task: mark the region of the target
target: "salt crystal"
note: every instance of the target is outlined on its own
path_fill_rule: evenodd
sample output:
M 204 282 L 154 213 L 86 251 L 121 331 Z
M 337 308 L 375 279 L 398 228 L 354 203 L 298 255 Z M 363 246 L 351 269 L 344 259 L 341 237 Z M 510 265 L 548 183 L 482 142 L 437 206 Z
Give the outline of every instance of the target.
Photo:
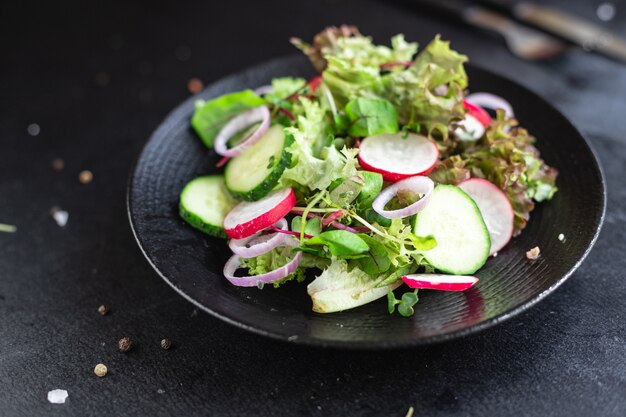
M 558 235 L 558 237 L 559 241 L 563 242 L 565 239 L 564 233 L 563 235 L 562 233 Z
M 58 226 L 62 227 L 66 226 L 67 222 L 68 222 L 69 214 L 67 211 L 56 208 L 51 209 L 51 214 L 53 218 L 56 222 Z
M 57 404 L 64 404 L 68 396 L 68 392 L 66 390 L 58 389 L 48 391 L 47 398 L 50 403 Z
M 162 394 L 165 393 L 165 390 L 161 389 L 160 387 L 157 391 L 158 394 Z

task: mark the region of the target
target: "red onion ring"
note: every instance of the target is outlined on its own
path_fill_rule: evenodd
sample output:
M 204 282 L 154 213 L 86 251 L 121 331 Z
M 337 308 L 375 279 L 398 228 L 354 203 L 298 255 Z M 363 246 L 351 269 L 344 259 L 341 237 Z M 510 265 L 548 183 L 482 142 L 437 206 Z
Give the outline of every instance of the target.
M 279 233 L 262 234 L 262 231 L 248 237 L 241 239 L 231 239 L 228 244 L 231 250 L 238 256 L 246 259 L 262 255 L 279 246 L 285 246 L 287 239 L 292 240 L 289 236 Z M 273 225 L 276 226 L 276 230 L 284 231 L 288 229 L 288 223 L 284 217 Z
M 339 219 L 345 215 L 345 212 L 342 210 L 337 210 L 331 214 L 326 217 L 322 219 L 322 226 L 326 226 L 334 222 L 334 221 Z
M 490 93 L 480 92 L 472 93 L 465 97 L 465 100 L 473 104 L 477 105 L 481 107 L 485 107 L 493 110 L 502 109 L 504 110 L 507 118 L 514 117 L 514 112 L 512 107 L 510 103 L 503 98 L 499 96 Z
M 372 203 L 372 208 L 380 215 L 387 218 L 401 218 L 408 217 L 424 209 L 429 202 L 434 186 L 434 182 L 429 178 L 425 176 L 414 176 L 397 182 L 383 190 Z M 424 195 L 421 199 L 410 205 L 401 209 L 395 210 L 385 210 L 384 207 L 399 191 L 410 191 Z
M 233 255 L 227 262 L 224 267 L 223 273 L 226 279 L 233 285 L 243 287 L 252 287 L 257 286 L 261 283 L 268 284 L 284 278 L 295 271 L 298 267 L 302 259 L 302 252 L 298 251 L 292 260 L 283 266 L 264 274 L 252 276 L 237 277 L 233 274 L 241 267 L 241 258 L 237 255 Z M 297 246 L 298 242 L 291 238 L 291 243 L 287 246 Z
M 271 228 L 277 233 L 293 236 L 300 237 L 300 232 L 294 231 L 284 230 L 278 229 L 272 226 Z M 313 237 L 312 235 L 304 234 L 304 238 L 308 239 Z
M 335 228 L 353 233 L 359 233 L 357 230 L 349 226 L 343 224 L 337 221 L 334 221 L 330 223 L 330 226 L 335 227 Z
M 233 157 L 238 155 L 252 145 L 260 140 L 264 133 L 268 130 L 270 123 L 270 113 L 266 106 L 259 106 L 245 111 L 231 119 L 222 129 L 215 138 L 214 150 L 220 155 L 227 157 Z M 258 128 L 238 145 L 230 149 L 226 146 L 228 141 L 234 134 L 259 121 L 261 122 Z

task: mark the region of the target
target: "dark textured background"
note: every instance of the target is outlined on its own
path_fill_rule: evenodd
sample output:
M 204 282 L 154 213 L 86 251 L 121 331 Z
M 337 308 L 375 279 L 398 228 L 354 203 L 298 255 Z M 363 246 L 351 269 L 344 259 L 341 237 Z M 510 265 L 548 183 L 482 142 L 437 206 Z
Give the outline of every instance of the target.
M 0 222 L 18 225 L 17 234 L 0 234 L 0 416 L 77 415 L 213 415 L 404 416 L 411 405 L 418 415 L 617 416 L 626 415 L 626 284 L 624 280 L 626 237 L 625 139 L 622 126 L 626 108 L 626 66 L 577 50 L 545 63 L 531 64 L 512 57 L 497 37 L 379 2 L 370 1 L 234 2 L 177 2 L 162 6 L 151 2 L 66 5 L 0 5 Z M 169 110 L 188 96 L 187 81 L 196 76 L 206 83 L 260 61 L 293 52 L 286 39 L 293 34 L 308 38 L 325 24 L 355 23 L 381 43 L 397 31 L 423 43 L 439 32 L 475 62 L 509 76 L 547 98 L 572 119 L 598 151 L 608 182 L 608 208 L 605 226 L 594 250 L 579 271 L 552 296 L 521 316 L 473 337 L 426 348 L 380 353 L 321 350 L 288 345 L 243 332 L 194 309 L 156 276 L 141 254 L 130 232 L 124 204 L 127 176 L 147 137 Z M 600 2 L 580 0 L 563 6 L 596 22 L 595 9 Z M 605 25 L 626 34 L 626 4 L 617 4 L 617 17 Z M 69 225 L 59 228 L 48 213 L 53 205 L 70 211 Z M 56 387 L 70 391 L 65 405 L 49 405 L 45 394 Z M 126 334 L 136 341 L 137 347 L 127 355 L 117 352 L 116 341 Z M 106 379 L 95 378 L 92 368 L 101 361 L 110 368 Z M 86 186 L 77 182 L 80 170 L 91 169 L 95 180 Z M 58 156 L 67 162 L 63 172 L 52 171 L 49 163 Z M 164 352 L 157 343 L 167 335 L 176 347 Z M 42 126 L 39 136 L 30 136 L 25 129 L 33 122 Z M 103 318 L 95 311 L 101 303 L 111 306 L 111 313 Z

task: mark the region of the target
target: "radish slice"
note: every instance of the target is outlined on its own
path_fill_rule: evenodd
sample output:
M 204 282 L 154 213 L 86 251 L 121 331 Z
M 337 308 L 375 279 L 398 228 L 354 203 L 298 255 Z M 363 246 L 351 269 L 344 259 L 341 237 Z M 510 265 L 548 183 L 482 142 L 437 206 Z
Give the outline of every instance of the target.
M 498 187 L 492 183 L 484 179 L 478 178 L 471 178 L 460 183 L 459 187 L 469 195 L 476 203 L 482 215 L 490 235 L 491 241 L 490 255 L 492 255 L 504 247 L 510 241 L 514 227 L 514 213 L 510 202 L 505 193 Z
M 507 117 L 514 117 L 513 109 L 509 102 L 503 98 L 499 96 L 493 94 L 482 92 L 478 92 L 466 96 L 465 101 L 466 101 L 477 106 L 494 110 L 500 109 L 504 110 Z
M 480 139 L 483 135 L 485 131 L 485 128 L 481 122 L 469 113 L 465 115 L 465 118 L 457 123 L 458 127 L 454 130 L 454 134 L 462 141 L 474 141 Z
M 387 218 L 402 218 L 411 216 L 422 210 L 428 204 L 434 187 L 434 183 L 430 178 L 423 176 L 414 176 L 398 182 L 384 189 L 376 198 L 372 204 L 372 208 L 380 215 Z M 392 198 L 402 191 L 407 192 L 407 191 L 423 195 L 420 199 L 414 203 L 401 209 L 395 210 L 385 210 L 384 207 Z
M 231 249 L 234 253 L 242 258 L 250 258 L 262 255 L 270 251 L 276 247 L 284 245 L 286 240 L 291 238 L 284 234 L 278 233 L 260 234 L 261 232 L 249 237 L 241 239 L 231 239 L 228 244 Z M 272 226 L 280 230 L 284 231 L 288 230 L 288 224 L 285 218 L 282 218 Z
M 433 169 L 439 158 L 439 152 L 436 144 L 425 137 L 414 133 L 409 133 L 405 138 L 402 133 L 396 134 L 381 134 L 365 138 L 361 142 L 358 156 L 361 165 L 365 170 L 380 173 L 386 182 L 394 182 L 417 175 L 426 175 Z
M 216 153 L 225 157 L 233 157 L 238 155 L 246 149 L 261 139 L 264 133 L 268 130 L 270 123 L 270 113 L 266 106 L 259 106 L 245 111 L 231 119 L 216 136 L 214 147 Z M 226 144 L 230 138 L 237 133 L 257 122 L 261 122 L 257 129 L 249 136 L 236 146 L 229 149 Z
M 411 288 L 428 289 L 446 291 L 463 291 L 468 289 L 478 282 L 478 278 L 471 276 L 454 275 L 432 274 L 413 274 L 411 275 L 403 276 L 402 279 L 405 284 Z
M 224 228 L 227 235 L 233 239 L 241 239 L 251 236 L 260 231 L 271 226 L 285 216 L 296 204 L 296 198 L 292 188 L 288 188 L 272 192 L 260 200 L 253 202 L 242 202 L 237 205 L 228 213 L 224 219 Z
M 284 278 L 295 271 L 298 267 L 302 259 L 302 252 L 297 252 L 292 260 L 283 266 L 264 274 L 252 276 L 237 277 L 233 274 L 241 267 L 241 259 L 239 256 L 235 255 L 230 258 L 224 266 L 223 273 L 226 279 L 234 285 L 244 287 L 250 287 L 257 286 L 261 283 L 266 284 L 274 282 Z M 298 242 L 294 239 L 290 239 L 290 243 L 286 244 L 293 247 L 298 246 Z
M 490 124 L 492 120 L 489 114 L 483 108 L 479 106 L 464 100 L 463 103 L 463 107 L 466 109 L 467 113 L 475 118 L 485 127 L 486 127 Z

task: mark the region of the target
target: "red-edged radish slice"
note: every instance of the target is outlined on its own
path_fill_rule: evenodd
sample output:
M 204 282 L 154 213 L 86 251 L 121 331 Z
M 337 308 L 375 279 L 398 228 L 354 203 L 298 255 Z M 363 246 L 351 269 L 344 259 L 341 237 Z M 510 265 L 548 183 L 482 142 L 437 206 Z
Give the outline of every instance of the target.
M 361 165 L 365 170 L 380 173 L 386 182 L 395 182 L 416 175 L 427 175 L 433 169 L 439 158 L 439 152 L 436 144 L 425 137 L 414 133 L 409 133 L 406 137 L 401 133 L 395 134 L 381 134 L 368 137 L 361 141 L 358 157 Z
M 237 205 L 228 213 L 224 219 L 224 228 L 227 236 L 233 239 L 242 239 L 251 236 L 260 231 L 271 226 L 285 216 L 296 205 L 296 198 L 292 188 L 287 188 L 270 193 L 262 199 L 254 202 L 242 202 Z
M 482 215 L 490 235 L 491 241 L 490 255 L 492 255 L 504 247 L 510 240 L 513 232 L 514 224 L 514 212 L 510 202 L 504 192 L 498 187 L 487 180 L 479 178 L 471 178 L 460 183 L 459 187 L 469 195 L 476 203 Z
M 476 118 L 468 113 L 463 120 L 457 122 L 457 126 L 453 133 L 462 141 L 474 141 L 480 139 L 483 135 L 485 131 L 485 128 L 481 122 Z
M 372 204 L 372 208 L 380 215 L 387 218 L 403 218 L 411 216 L 424 209 L 428 203 L 434 189 L 434 182 L 429 178 L 425 176 L 414 176 L 397 182 L 383 190 L 375 199 Z M 412 204 L 403 208 L 395 210 L 384 210 L 388 202 L 399 193 L 404 191 L 405 192 L 409 191 L 415 194 L 421 194 L 422 196 L 419 200 Z
M 486 110 L 481 107 L 466 100 L 463 100 L 463 107 L 466 109 L 467 113 L 475 118 L 485 127 L 486 127 L 490 124 L 492 120 L 490 116 Z
M 478 278 L 471 276 L 432 274 L 413 274 L 411 275 L 403 276 L 402 279 L 405 284 L 411 288 L 439 290 L 444 291 L 464 291 L 468 289 L 478 282 Z

